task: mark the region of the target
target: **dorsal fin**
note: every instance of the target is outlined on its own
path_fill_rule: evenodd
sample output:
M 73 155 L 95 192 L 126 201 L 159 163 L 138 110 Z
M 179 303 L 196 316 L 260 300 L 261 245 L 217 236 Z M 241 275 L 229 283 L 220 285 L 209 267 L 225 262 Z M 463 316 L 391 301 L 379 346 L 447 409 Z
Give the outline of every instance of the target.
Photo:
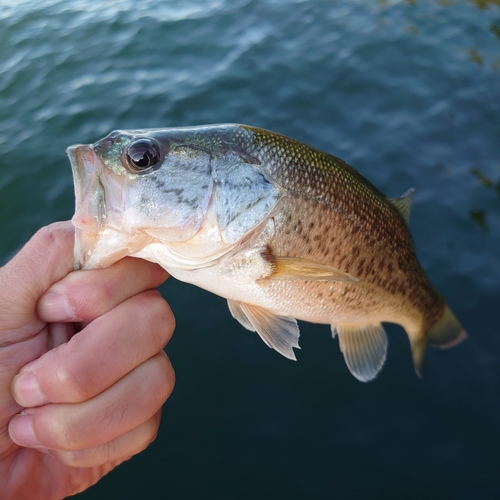
M 393 204 L 402 216 L 407 224 L 409 224 L 411 208 L 413 197 L 415 190 L 414 188 L 410 188 L 399 198 L 388 198 L 391 204 Z

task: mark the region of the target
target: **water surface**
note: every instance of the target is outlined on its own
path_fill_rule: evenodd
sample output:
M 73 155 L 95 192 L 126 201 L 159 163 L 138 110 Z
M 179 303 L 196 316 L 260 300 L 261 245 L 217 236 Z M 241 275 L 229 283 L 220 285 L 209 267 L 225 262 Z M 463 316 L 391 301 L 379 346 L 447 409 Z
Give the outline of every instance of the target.
M 78 498 L 86 499 L 139 498 L 198 499 L 328 499 L 333 498 L 422 499 L 500 498 L 500 326 L 497 313 L 500 295 L 500 6 L 498 1 L 226 0 L 117 1 L 43 0 L 0 3 L 0 260 L 6 261 L 38 227 L 72 216 L 74 199 L 70 167 L 64 151 L 69 144 L 95 141 L 115 128 L 138 128 L 240 122 L 275 130 L 332 153 L 352 164 L 388 195 L 397 196 L 413 185 L 416 189 L 411 225 L 419 257 L 436 288 L 444 295 L 469 332 L 469 341 L 450 351 L 430 350 L 424 380 L 414 375 L 407 338 L 398 327 L 388 327 L 390 342 L 388 362 L 376 381 L 362 385 L 350 375 L 327 326 L 303 324 L 297 364 L 283 358 L 231 319 L 224 300 L 171 279 L 162 289 L 178 319 L 177 333 L 167 349 L 177 373 L 177 388 L 165 407 L 159 438 L 146 452 L 126 463 Z

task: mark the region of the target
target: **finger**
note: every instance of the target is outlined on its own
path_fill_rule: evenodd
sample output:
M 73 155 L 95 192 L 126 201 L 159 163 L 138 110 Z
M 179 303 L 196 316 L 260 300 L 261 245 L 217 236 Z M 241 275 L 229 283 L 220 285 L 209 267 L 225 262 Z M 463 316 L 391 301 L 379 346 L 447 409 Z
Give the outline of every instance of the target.
M 70 222 L 59 222 L 40 229 L 15 257 L 0 270 L 0 322 L 2 326 L 0 332 L 0 346 L 9 344 L 23 340 L 35 334 L 43 327 L 43 323 L 36 316 L 35 305 L 41 295 L 54 283 L 60 280 L 73 269 L 73 258 L 74 228 Z
M 108 311 L 128 298 L 147 289 L 157 288 L 167 279 L 168 273 L 158 265 L 140 259 L 126 258 L 105 269 L 74 271 L 52 286 L 40 299 L 37 309 L 40 319 L 47 322 L 78 321 L 91 321 Z
M 100 446 L 74 451 L 63 451 L 51 450 L 50 454 L 56 457 L 62 462 L 71 467 L 95 467 L 107 464 L 111 462 L 117 465 L 122 462 L 143 451 L 157 436 L 161 415 L 161 408 L 153 417 L 121 436 Z
M 17 402 L 26 407 L 39 406 L 48 403 L 74 403 L 89 400 L 109 387 L 146 360 L 162 350 L 171 338 L 175 325 L 175 319 L 169 306 L 157 290 L 148 290 L 129 299 L 87 325 L 84 329 L 72 337 L 70 342 L 63 344 L 22 368 L 21 372 L 13 379 L 12 392 Z
M 62 451 L 73 451 L 100 446 L 111 441 L 128 432 L 149 419 L 158 411 L 171 393 L 175 382 L 174 371 L 166 355 L 162 352 L 148 360 L 104 392 L 89 401 L 73 404 L 51 404 L 35 409 L 27 410 L 27 413 L 18 415 L 10 421 L 9 432 L 12 440 L 21 446 L 40 447 Z
M 76 324 L 70 323 L 51 323 L 47 325 L 48 332 L 46 346 L 46 351 L 49 351 L 59 346 L 68 342 L 72 337 L 75 333 L 75 328 Z

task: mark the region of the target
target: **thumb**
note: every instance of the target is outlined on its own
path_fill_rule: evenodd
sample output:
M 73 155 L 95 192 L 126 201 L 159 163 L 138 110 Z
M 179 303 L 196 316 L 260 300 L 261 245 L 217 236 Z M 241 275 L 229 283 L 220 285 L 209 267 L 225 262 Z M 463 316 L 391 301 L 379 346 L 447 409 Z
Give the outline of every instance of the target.
M 0 346 L 22 340 L 38 332 L 44 323 L 37 318 L 36 311 L 36 304 L 40 296 L 54 283 L 61 279 L 73 270 L 74 226 L 69 221 L 55 223 L 40 229 L 12 260 L 0 269 Z

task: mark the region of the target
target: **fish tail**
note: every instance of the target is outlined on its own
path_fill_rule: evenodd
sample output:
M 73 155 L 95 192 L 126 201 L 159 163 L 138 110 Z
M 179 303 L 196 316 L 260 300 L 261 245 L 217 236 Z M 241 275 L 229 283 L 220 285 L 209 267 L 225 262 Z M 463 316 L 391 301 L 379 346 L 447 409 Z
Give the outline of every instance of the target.
M 467 335 L 466 331 L 451 310 L 447 304 L 445 304 L 440 319 L 432 325 L 426 333 L 411 341 L 412 353 L 415 369 L 420 378 L 421 376 L 425 359 L 426 348 L 428 344 L 442 348 L 449 348 L 454 346 L 466 339 Z

